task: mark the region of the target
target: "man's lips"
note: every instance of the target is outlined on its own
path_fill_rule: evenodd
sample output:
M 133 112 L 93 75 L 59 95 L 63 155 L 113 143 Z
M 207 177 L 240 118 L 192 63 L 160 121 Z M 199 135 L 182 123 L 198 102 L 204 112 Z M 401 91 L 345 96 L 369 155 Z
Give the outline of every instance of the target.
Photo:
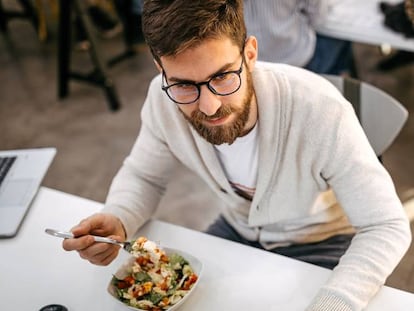
M 229 115 L 226 116 L 212 119 L 204 120 L 204 122 L 211 126 L 216 126 L 224 124 L 228 119 L 229 117 Z

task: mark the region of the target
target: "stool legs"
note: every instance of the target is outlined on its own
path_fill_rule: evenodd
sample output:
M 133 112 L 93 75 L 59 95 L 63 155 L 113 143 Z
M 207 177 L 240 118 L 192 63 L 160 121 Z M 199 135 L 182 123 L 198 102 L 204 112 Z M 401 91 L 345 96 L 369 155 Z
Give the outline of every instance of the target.
M 93 84 L 103 88 L 110 109 L 114 111 L 119 109 L 120 106 L 114 83 L 107 73 L 106 63 L 101 58 L 98 52 L 98 44 L 93 31 L 93 26 L 87 13 L 87 9 L 83 0 L 60 0 L 59 34 L 58 53 L 58 94 L 59 98 L 65 98 L 68 94 L 68 87 L 69 79 L 72 79 Z M 84 27 L 87 38 L 91 45 L 89 52 L 92 61 L 95 68 L 89 75 L 70 71 L 71 53 L 71 15 L 73 11 L 79 18 Z M 72 9 L 72 3 L 74 6 Z

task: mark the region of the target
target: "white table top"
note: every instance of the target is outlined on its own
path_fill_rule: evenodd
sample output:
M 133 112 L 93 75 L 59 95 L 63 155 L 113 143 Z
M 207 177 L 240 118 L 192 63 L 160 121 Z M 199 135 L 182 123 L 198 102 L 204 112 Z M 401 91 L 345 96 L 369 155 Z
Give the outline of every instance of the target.
M 113 274 L 126 258 L 126 254 L 122 252 L 115 261 L 106 267 L 98 267 L 80 259 L 76 252 L 65 252 L 61 247 L 61 240 L 45 234 L 44 229 L 48 227 L 67 231 L 81 219 L 101 209 L 101 204 L 47 188 L 42 187 L 16 238 L 0 240 L 0 310 L 35 311 L 48 304 L 57 303 L 66 306 L 69 311 L 83 311 L 128 310 L 112 298 L 105 290 Z M 329 270 L 221 239 L 181 227 L 158 221 L 151 221 L 138 233 L 156 241 L 162 245 L 180 249 L 197 257 L 204 263 L 204 269 L 198 286 L 179 310 L 185 311 L 238 310 L 303 310 L 330 274 Z M 366 310 L 385 311 L 414 310 L 414 295 L 406 292 L 387 287 L 383 287 Z
M 318 33 L 337 38 L 362 43 L 377 45 L 388 44 L 395 48 L 410 51 L 414 51 L 414 38 L 407 39 L 402 34 L 394 32 L 383 25 L 384 16 L 379 9 L 379 4 L 380 0 L 330 0 L 331 4 L 331 9 L 324 20 L 317 28 Z M 393 3 L 401 2 L 401 0 L 389 0 L 385 2 Z

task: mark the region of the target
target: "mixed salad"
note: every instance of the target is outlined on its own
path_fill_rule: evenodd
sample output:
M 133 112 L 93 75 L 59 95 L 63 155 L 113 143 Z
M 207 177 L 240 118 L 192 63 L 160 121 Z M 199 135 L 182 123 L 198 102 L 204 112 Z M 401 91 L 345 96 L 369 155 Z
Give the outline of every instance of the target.
M 134 241 L 130 252 L 135 258 L 134 262 L 127 272 L 127 276 L 121 279 L 113 276 L 112 283 L 116 289 L 116 294 L 121 301 L 133 307 L 145 310 L 156 311 L 166 310 L 173 305 L 180 301 L 189 291 L 196 282 L 198 277 L 194 272 L 186 259 L 178 254 L 167 254 L 153 242 L 144 237 L 141 237 Z

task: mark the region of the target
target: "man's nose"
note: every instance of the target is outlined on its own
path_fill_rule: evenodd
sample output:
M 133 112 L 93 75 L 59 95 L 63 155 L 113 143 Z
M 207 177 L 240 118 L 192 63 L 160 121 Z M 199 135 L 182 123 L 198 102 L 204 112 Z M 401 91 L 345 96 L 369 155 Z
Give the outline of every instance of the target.
M 199 110 L 205 114 L 205 115 L 210 116 L 214 115 L 221 106 L 222 104 L 218 97 L 220 97 L 219 96 L 213 93 L 207 86 L 208 85 L 202 85 L 200 89 L 199 106 Z

